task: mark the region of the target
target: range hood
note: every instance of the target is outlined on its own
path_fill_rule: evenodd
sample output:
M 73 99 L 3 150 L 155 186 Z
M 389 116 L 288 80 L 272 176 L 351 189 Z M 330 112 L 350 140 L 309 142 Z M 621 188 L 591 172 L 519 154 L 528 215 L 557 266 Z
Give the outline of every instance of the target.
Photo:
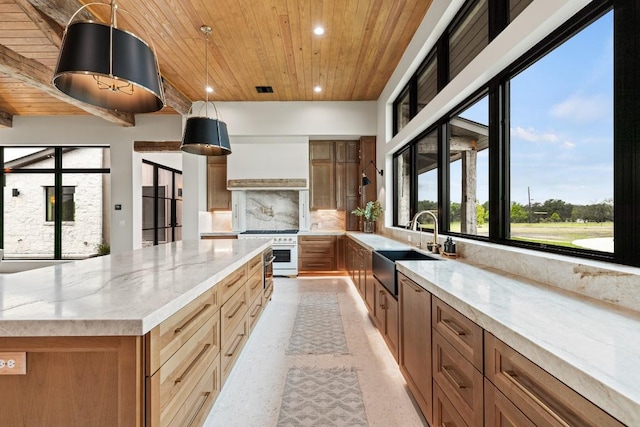
M 231 144 L 234 152 L 227 157 L 227 189 L 232 190 L 305 190 L 309 188 L 309 158 L 308 149 L 309 141 L 308 137 L 231 137 Z

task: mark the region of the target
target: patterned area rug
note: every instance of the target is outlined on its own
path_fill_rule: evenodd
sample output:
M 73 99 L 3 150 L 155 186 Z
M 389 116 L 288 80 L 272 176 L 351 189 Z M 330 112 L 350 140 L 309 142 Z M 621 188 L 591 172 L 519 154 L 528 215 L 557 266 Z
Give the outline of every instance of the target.
M 359 383 L 356 372 L 350 369 L 340 369 L 291 368 L 288 372 L 277 427 L 330 426 L 352 427 L 361 426 L 368 426 Z
M 348 350 L 336 293 L 308 293 L 301 296 L 292 334 L 286 354 L 290 355 L 313 354 L 348 354 Z

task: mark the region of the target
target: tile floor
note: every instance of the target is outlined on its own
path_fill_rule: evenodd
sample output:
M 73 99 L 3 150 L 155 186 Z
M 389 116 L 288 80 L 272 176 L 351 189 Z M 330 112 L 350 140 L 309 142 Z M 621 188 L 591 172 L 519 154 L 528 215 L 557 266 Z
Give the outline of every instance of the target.
M 369 426 L 400 427 L 427 426 L 411 397 L 397 364 L 388 350 L 383 339 L 368 316 L 365 305 L 348 277 L 324 277 L 320 278 L 276 278 L 273 297 L 255 328 L 205 423 L 206 427 L 268 427 L 277 425 L 282 395 L 288 370 L 293 367 L 336 368 L 353 368 L 357 371 Z M 350 355 L 285 355 L 293 327 L 300 295 L 306 292 L 336 292 Z

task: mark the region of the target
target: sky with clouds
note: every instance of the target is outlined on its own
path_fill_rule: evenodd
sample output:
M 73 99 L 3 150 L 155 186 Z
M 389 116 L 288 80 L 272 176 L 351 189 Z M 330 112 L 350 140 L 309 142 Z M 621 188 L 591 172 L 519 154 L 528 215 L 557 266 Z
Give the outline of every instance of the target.
M 573 204 L 597 203 L 613 197 L 613 17 L 611 11 L 513 78 L 511 82 L 511 201 L 527 205 L 528 199 L 527 192 L 530 188 L 532 203 L 543 202 L 548 199 L 560 199 Z M 478 154 L 477 200 L 480 204 L 488 200 L 488 154 L 486 150 Z M 465 118 L 484 124 L 488 124 L 488 106 L 486 96 L 460 115 Z M 460 202 L 461 181 L 459 165 L 451 165 L 451 201 Z M 434 185 L 436 178 L 430 176 L 420 180 L 420 200 L 436 200 Z

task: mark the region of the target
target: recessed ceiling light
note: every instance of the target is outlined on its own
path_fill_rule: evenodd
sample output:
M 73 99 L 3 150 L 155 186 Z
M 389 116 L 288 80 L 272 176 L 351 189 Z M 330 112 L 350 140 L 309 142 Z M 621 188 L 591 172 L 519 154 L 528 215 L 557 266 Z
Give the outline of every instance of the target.
M 314 88 L 314 92 L 318 93 L 322 92 L 322 87 L 318 85 L 317 84 Z
M 206 90 L 207 93 L 212 93 L 214 91 L 212 87 L 210 86 L 206 86 L 205 90 Z
M 323 27 L 319 26 L 318 26 L 314 28 L 313 32 L 317 35 L 323 35 L 325 31 Z

